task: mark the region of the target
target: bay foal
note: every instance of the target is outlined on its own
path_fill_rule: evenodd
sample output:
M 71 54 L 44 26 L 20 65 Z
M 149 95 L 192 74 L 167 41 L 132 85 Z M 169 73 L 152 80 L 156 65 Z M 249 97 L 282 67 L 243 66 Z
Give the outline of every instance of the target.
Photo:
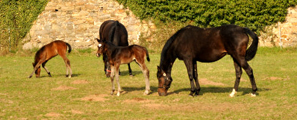
M 42 65 L 42 66 L 51 78 L 51 75 L 49 71 L 45 66 L 45 65 L 48 61 L 49 60 L 54 57 L 58 55 L 60 55 L 63 59 L 66 65 L 66 77 L 67 77 L 71 78 L 72 72 L 70 65 L 70 61 L 69 60 L 66 56 L 67 46 L 68 48 L 68 53 L 72 52 L 71 51 L 71 47 L 70 44 L 67 43 L 60 40 L 57 40 L 45 45 L 38 50 L 35 55 L 34 63 L 32 63 L 33 65 L 34 70 L 33 71 L 30 75 L 29 77 L 30 79 L 35 71 L 36 77 L 40 77 L 40 73 L 41 69 L 40 70 L 40 65 Z M 70 75 L 68 74 L 68 70 L 70 71 Z
M 97 38 L 95 38 L 98 42 L 99 43 L 98 46 L 97 57 L 100 57 L 100 55 L 105 54 L 108 58 L 108 63 L 110 64 L 111 68 L 111 76 L 110 76 L 112 84 L 112 88 L 111 95 L 114 93 L 115 89 L 114 80 L 114 76 L 116 80 L 118 85 L 118 89 L 117 96 L 120 96 L 121 86 L 120 88 L 119 77 L 119 68 L 121 64 L 127 64 L 133 62 L 131 61 L 135 61 L 140 67 L 144 75 L 145 79 L 146 89 L 144 93 L 146 95 L 148 95 L 150 90 L 149 77 L 149 71 L 145 63 L 145 56 L 148 62 L 149 61 L 150 61 L 148 52 L 146 48 L 138 45 L 124 46 L 116 46 L 110 42 L 109 41 L 101 40 Z

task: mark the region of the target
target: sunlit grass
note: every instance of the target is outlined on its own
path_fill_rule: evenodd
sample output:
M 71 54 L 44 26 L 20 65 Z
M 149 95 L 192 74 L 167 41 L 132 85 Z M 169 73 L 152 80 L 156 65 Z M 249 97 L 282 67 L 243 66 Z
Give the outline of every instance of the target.
M 70 60 L 73 73 L 73 77 L 69 79 L 65 77 L 66 69 L 65 65 L 61 57 L 55 57 L 46 64 L 53 75 L 49 78 L 43 68 L 41 72 L 41 78 L 27 78 L 33 69 L 32 65 L 34 52 L 25 55 L 16 53 L 0 57 L 0 118 L 5 119 L 292 119 L 296 118 L 297 74 L 297 53 L 294 48 L 289 49 L 269 48 L 259 48 L 258 53 L 254 59 L 248 62 L 253 69 L 259 91 L 257 97 L 250 97 L 251 87 L 247 74 L 243 72 L 242 78 L 237 96 L 231 99 L 228 95 L 231 91 L 235 81 L 235 72 L 232 59 L 229 55 L 219 61 L 212 63 L 202 63 L 198 62 L 198 71 L 201 87 L 201 95 L 197 97 L 189 97 L 190 85 L 185 66 L 183 61 L 176 60 L 172 71 L 173 83 L 169 90 L 170 94 L 165 97 L 159 97 L 157 93 L 158 82 L 156 76 L 157 65 L 159 64 L 160 57 L 160 53 L 150 53 L 151 62 L 146 62 L 150 72 L 150 80 L 152 92 L 149 96 L 142 95 L 145 89 L 144 77 L 140 69 L 136 63 L 132 63 L 131 65 L 134 76 L 130 77 L 128 73 L 127 65 L 122 65 L 121 68 L 120 84 L 124 92 L 119 97 L 110 95 L 111 87 L 110 79 L 105 77 L 103 70 L 103 64 L 102 57 L 97 59 L 93 50 L 74 51 L 67 56 Z

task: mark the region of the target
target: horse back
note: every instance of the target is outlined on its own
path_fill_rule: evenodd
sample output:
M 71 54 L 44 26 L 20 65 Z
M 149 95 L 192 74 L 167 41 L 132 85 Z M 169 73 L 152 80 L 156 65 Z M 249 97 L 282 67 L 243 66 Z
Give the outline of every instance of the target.
M 172 54 L 174 55 L 181 60 L 187 58 L 194 59 L 198 61 L 205 62 L 212 62 L 218 60 L 227 54 L 233 54 L 238 47 L 242 48 L 243 47 L 244 49 L 242 53 L 245 53 L 246 47 L 248 40 L 248 38 L 241 27 L 233 25 L 227 25 L 225 26 L 218 27 L 212 28 L 201 28 L 193 26 L 188 26 L 184 28 L 182 28 L 178 35 L 177 34 L 175 38 L 171 45 L 168 49 L 168 51 L 172 51 L 171 55 Z
M 108 20 L 108 21 L 103 22 L 101 26 L 100 27 L 99 31 L 100 39 L 103 40 L 109 41 L 113 43 L 114 45 L 119 46 L 128 46 L 128 34 L 126 29 L 124 25 L 117 21 L 112 20 Z

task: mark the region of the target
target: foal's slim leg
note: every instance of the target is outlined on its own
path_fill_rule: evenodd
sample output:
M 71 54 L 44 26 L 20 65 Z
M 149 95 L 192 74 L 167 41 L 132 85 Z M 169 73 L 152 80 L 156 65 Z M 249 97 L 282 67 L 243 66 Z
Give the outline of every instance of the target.
M 51 77 L 51 73 L 50 72 L 45 66 L 45 64 L 46 64 L 48 60 L 46 61 L 43 63 L 42 62 L 42 67 L 43 67 L 50 77 Z
M 146 89 L 144 93 L 146 95 L 148 95 L 150 91 L 149 75 L 149 71 L 145 64 L 146 63 L 144 63 L 140 65 L 141 68 L 144 76 L 145 78 Z
M 120 96 L 121 89 L 119 79 L 119 65 L 114 65 L 116 66 L 110 67 L 112 68 L 112 72 L 115 74 L 115 78 L 117 82 L 118 88 L 117 96 Z
M 132 73 L 131 66 L 130 68 L 130 63 L 128 63 L 128 68 L 130 77 L 131 76 L 133 76 Z
M 40 60 L 35 66 L 34 69 L 28 78 L 31 78 L 34 73 L 38 68 L 39 66 L 40 68 L 40 65 L 46 60 L 42 59 L 44 60 Z
M 112 85 L 111 95 L 113 95 L 113 94 L 115 90 L 114 79 L 115 73 L 114 75 L 115 70 L 113 66 L 111 68 L 111 72 L 110 77 Z
M 64 60 L 66 67 L 66 77 L 67 77 L 71 78 L 72 74 L 72 72 L 69 59 L 64 55 L 63 56 L 61 55 Z M 70 72 L 70 76 L 68 73 L 68 69 Z

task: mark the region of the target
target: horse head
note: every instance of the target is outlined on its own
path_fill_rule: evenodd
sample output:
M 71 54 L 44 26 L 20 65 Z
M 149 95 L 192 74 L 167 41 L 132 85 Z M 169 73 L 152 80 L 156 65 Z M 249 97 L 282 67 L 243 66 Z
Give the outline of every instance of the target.
M 172 80 L 172 78 L 163 70 L 158 66 L 157 67 L 158 71 L 157 73 L 158 83 L 159 81 L 158 92 L 159 96 L 166 96 L 167 94 L 167 92 L 170 87 Z
M 97 40 L 98 44 L 97 48 L 98 46 L 97 54 L 96 52 L 97 57 L 100 57 L 101 55 L 101 53 L 102 55 L 104 51 L 104 47 L 106 42 L 103 40 L 101 40 L 97 38 L 94 39 Z

